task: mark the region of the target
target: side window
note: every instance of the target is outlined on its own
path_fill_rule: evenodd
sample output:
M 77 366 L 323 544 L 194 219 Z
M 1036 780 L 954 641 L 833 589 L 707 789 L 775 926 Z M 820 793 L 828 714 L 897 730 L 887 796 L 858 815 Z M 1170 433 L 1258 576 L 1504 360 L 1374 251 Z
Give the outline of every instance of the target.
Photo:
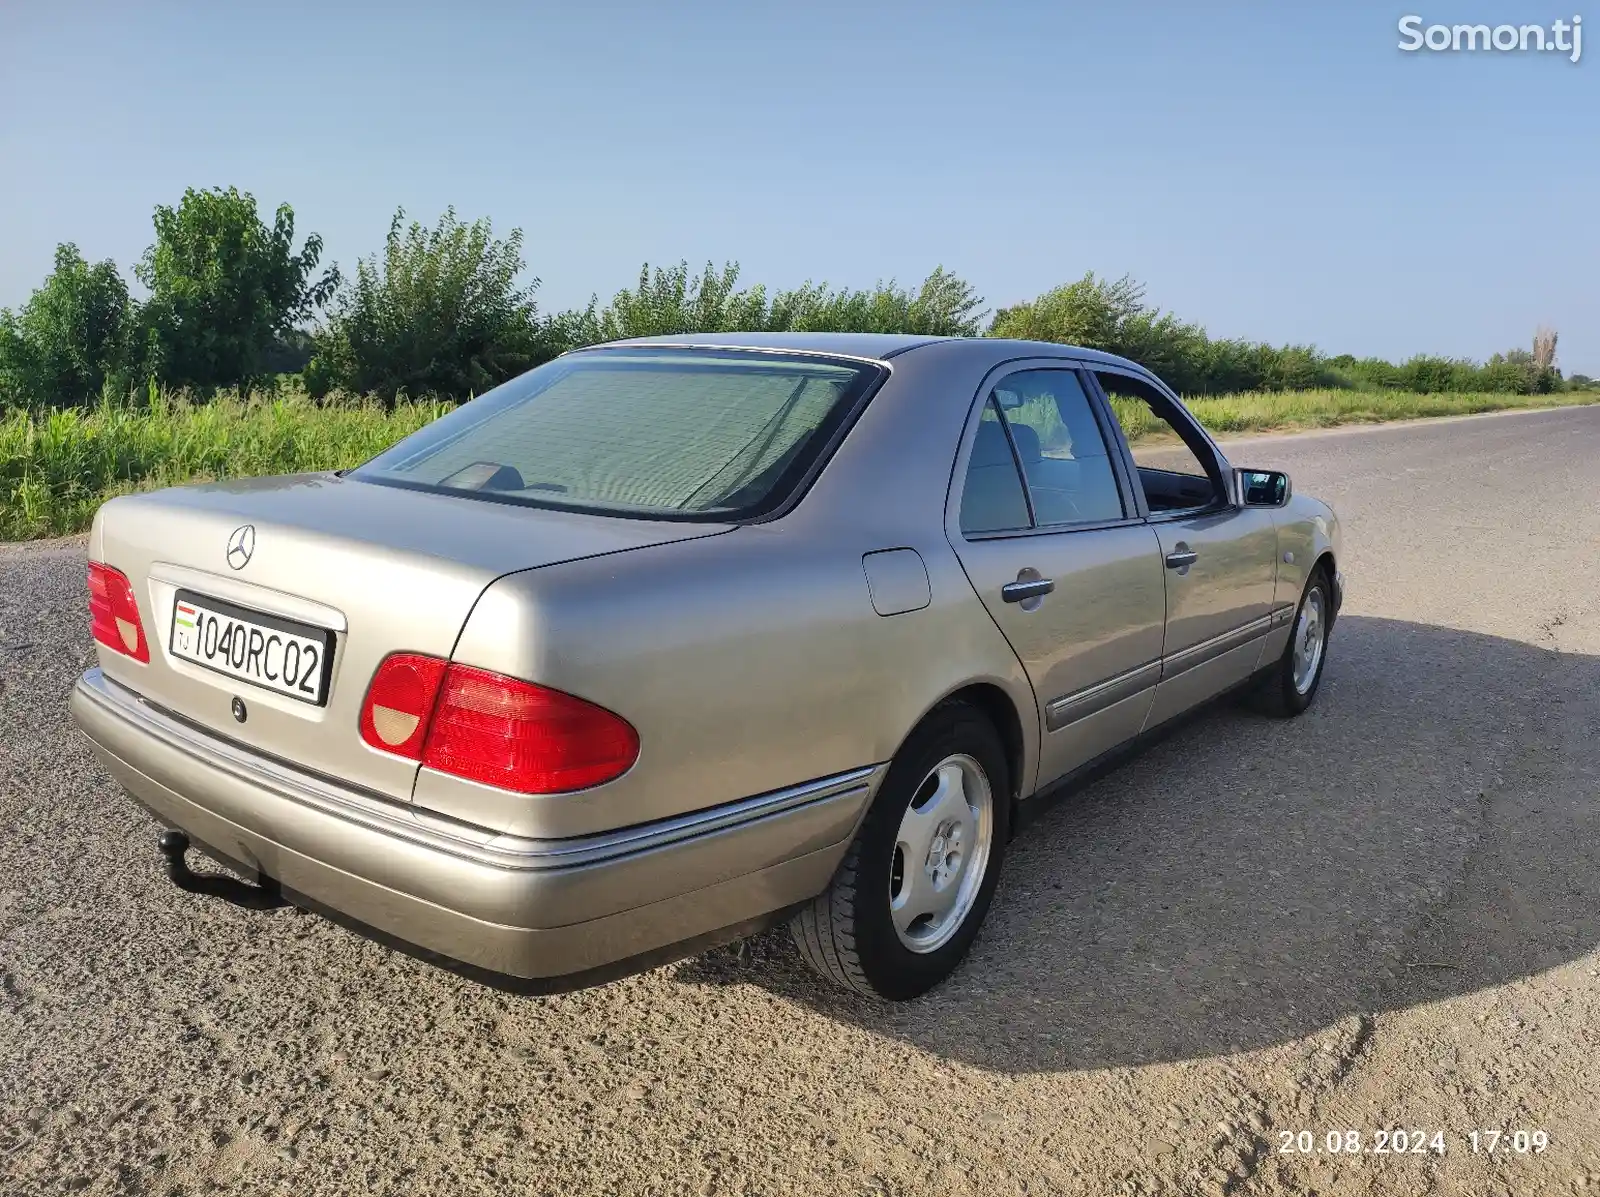
M 1193 432 L 1169 421 L 1163 413 L 1171 401 L 1143 381 L 1126 375 L 1097 371 L 1095 375 L 1132 451 L 1141 485 L 1151 514 L 1208 507 L 1219 502 L 1223 496 L 1206 463 L 1212 457 L 1202 444 L 1190 444 Z
M 983 410 L 966 475 L 961 498 L 960 525 L 963 533 L 982 533 L 1026 529 L 1031 523 L 1027 501 L 1015 459 L 995 405 L 992 398 Z
M 1125 513 L 1107 447 L 1077 373 L 1068 369 L 1023 371 L 1004 378 L 995 388 L 994 396 L 1010 428 L 1027 482 L 1037 524 L 1041 526 L 1119 520 Z

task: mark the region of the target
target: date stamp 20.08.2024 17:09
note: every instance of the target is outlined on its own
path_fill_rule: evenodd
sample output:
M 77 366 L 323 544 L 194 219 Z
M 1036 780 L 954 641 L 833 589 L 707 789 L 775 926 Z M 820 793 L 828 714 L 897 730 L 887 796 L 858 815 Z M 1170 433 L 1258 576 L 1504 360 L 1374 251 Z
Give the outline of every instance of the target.
M 1367 1131 L 1343 1128 L 1318 1131 L 1306 1129 L 1276 1131 L 1272 1149 L 1276 1154 L 1310 1156 L 1443 1156 L 1462 1150 L 1474 1155 L 1515 1157 L 1541 1155 L 1551 1146 L 1548 1131 L 1534 1128 L 1476 1128 L 1455 1132 L 1424 1128 L 1392 1128 Z

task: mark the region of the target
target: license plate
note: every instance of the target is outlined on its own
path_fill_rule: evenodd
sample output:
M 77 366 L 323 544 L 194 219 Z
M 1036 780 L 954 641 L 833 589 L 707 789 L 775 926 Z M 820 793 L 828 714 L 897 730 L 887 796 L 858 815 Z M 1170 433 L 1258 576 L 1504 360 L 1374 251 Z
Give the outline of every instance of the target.
M 170 641 L 171 654 L 227 676 L 316 706 L 326 702 L 333 646 L 333 632 L 237 606 L 224 601 L 181 590 L 176 593 Z

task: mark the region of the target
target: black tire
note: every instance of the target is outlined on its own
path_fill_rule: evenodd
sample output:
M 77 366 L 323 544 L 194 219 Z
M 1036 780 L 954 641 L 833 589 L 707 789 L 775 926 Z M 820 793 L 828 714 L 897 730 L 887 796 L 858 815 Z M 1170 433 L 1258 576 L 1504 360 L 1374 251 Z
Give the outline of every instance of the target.
M 867 815 L 828 888 L 792 918 L 790 929 L 803 957 L 817 972 L 856 992 L 895 1001 L 920 996 L 950 975 L 966 955 L 987 913 L 999 877 L 1010 829 L 1011 783 L 1007 756 L 999 734 L 984 713 L 967 704 L 955 701 L 935 709 L 912 734 L 895 757 Z M 933 951 L 914 952 L 902 942 L 891 918 L 891 879 L 901 821 L 937 765 L 958 753 L 978 762 L 991 792 L 992 829 L 985 869 L 975 900 L 951 938 Z
M 1263 713 L 1277 718 L 1289 718 L 1301 714 L 1311 706 L 1319 690 L 1328 657 L 1329 639 L 1334 620 L 1333 591 L 1325 566 L 1319 564 L 1309 578 L 1290 625 L 1291 633 L 1283 652 L 1254 693 L 1254 706 Z M 1295 651 L 1301 619 L 1312 599 L 1314 591 L 1320 595 L 1320 607 L 1323 624 L 1321 652 L 1308 686 L 1297 687 L 1295 683 Z

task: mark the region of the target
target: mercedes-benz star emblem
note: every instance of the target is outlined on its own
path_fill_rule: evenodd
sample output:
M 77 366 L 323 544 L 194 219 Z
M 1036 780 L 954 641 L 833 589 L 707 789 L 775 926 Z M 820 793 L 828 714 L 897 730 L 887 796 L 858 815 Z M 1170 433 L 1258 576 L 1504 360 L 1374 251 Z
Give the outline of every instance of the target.
M 255 546 L 255 530 L 253 525 L 247 524 L 234 530 L 229 538 L 225 557 L 229 566 L 235 570 L 241 570 L 250 562 Z

